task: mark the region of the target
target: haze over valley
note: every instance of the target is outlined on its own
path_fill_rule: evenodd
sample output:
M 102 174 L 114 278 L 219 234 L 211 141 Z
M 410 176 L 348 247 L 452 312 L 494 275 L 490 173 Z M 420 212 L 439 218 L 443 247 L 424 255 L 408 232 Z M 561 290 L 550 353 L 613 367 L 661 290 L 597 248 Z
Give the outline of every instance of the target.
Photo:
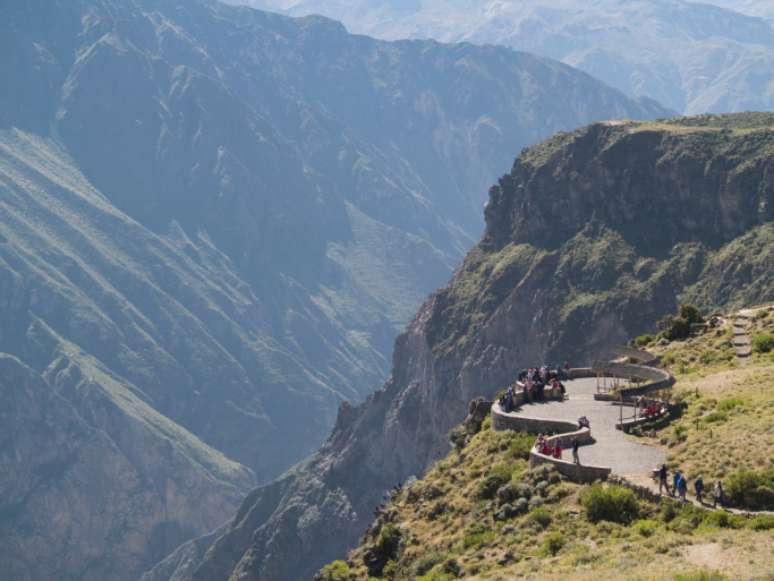
M 0 337 L 0 578 L 16 581 L 279 581 L 314 578 L 334 579 L 421 578 L 406 540 L 391 555 L 358 543 L 393 486 L 420 478 L 450 451 L 449 432 L 465 419 L 471 398 L 490 400 L 527 365 L 571 361 L 583 367 L 605 360 L 619 346 L 648 333 L 676 374 L 678 357 L 663 328 L 685 302 L 703 313 L 729 313 L 774 301 L 772 225 L 774 158 L 774 34 L 765 3 L 745 2 L 738 11 L 680 1 L 508 2 L 471 3 L 260 0 L 250 4 L 210 0 L 31 0 L 0 5 Z M 446 546 L 433 548 L 436 580 L 476 574 L 476 566 Z M 749 336 L 744 344 L 755 366 L 768 364 Z M 715 364 L 700 353 L 678 369 Z M 720 334 L 719 352 L 742 340 Z M 674 118 L 679 113 L 724 113 Z

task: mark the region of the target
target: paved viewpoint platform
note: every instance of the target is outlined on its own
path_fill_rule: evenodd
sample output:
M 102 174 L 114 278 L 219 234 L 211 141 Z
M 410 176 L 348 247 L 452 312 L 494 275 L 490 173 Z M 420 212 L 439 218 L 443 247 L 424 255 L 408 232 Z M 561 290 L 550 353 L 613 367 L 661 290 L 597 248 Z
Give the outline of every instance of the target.
M 620 418 L 620 407 L 610 402 L 595 401 L 593 396 L 596 392 L 596 378 L 588 378 L 565 381 L 568 399 L 562 402 L 555 401 L 524 405 L 519 410 L 508 415 L 527 418 L 561 420 L 575 422 L 580 416 L 586 416 L 590 422 L 591 434 L 596 441 L 593 445 L 580 447 L 579 453 L 581 464 L 610 467 L 613 474 L 629 477 L 638 477 L 649 476 L 652 469 L 665 462 L 665 453 L 655 448 L 637 443 L 627 438 L 623 432 L 615 428 Z M 570 449 L 563 452 L 563 459 L 571 461 L 572 457 Z M 624 408 L 624 417 L 631 414 L 631 408 Z

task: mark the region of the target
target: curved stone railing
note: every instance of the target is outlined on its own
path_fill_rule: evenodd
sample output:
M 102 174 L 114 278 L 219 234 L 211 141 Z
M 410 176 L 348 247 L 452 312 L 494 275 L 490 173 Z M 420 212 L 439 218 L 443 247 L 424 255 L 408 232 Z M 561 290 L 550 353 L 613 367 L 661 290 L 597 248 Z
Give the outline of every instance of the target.
M 612 398 L 606 394 L 596 394 L 594 399 L 607 400 L 612 399 L 630 401 L 637 397 L 670 388 L 675 382 L 673 376 L 663 369 L 644 365 L 609 362 L 595 363 L 593 368 L 596 374 L 629 379 L 639 384 L 633 386 L 620 388 L 616 397 Z
M 646 365 L 607 362 L 596 364 L 590 368 L 578 368 L 570 369 L 567 374 L 570 379 L 593 377 L 603 374 L 609 376 L 627 378 L 639 384 L 619 389 L 617 399 L 623 404 L 645 395 L 671 387 L 676 381 L 667 371 Z M 577 425 L 571 422 L 544 418 L 532 418 L 506 413 L 496 401 L 491 408 L 492 429 L 497 430 L 514 430 L 534 434 L 553 434 L 546 439 L 551 443 L 559 442 L 563 449 L 570 449 L 573 439 L 578 438 L 580 446 L 595 443 L 589 428 L 578 429 Z M 572 480 L 580 482 L 589 482 L 608 478 L 612 469 L 608 467 L 581 465 L 542 454 L 533 448 L 530 453 L 530 467 L 550 463 L 561 473 Z M 626 432 L 635 426 L 653 419 L 652 416 L 647 418 L 629 418 L 618 423 L 616 427 Z M 626 356 L 639 360 L 658 361 L 655 357 L 644 351 L 632 350 L 638 352 Z M 516 393 L 515 403 L 517 407 L 524 404 L 522 391 Z M 595 394 L 595 399 L 614 399 L 606 394 Z
M 620 346 L 613 351 L 620 357 L 624 357 L 631 360 L 635 363 L 640 365 L 651 366 L 658 364 L 659 360 L 659 357 L 647 351 L 628 346 Z
M 510 414 L 505 412 L 496 401 L 491 408 L 492 429 L 499 431 L 506 430 L 522 431 L 533 435 L 542 434 L 548 434 L 547 441 L 552 444 L 560 443 L 562 449 L 570 451 L 573 439 L 577 438 L 581 446 L 593 444 L 594 440 L 588 427 L 579 429 L 576 424 L 568 421 L 543 418 L 532 418 Z M 582 482 L 590 482 L 606 479 L 611 472 L 610 467 L 605 467 L 577 464 L 564 460 L 545 455 L 533 448 L 530 452 L 530 458 L 529 463 L 531 468 L 543 464 L 551 464 L 562 474 L 573 481 Z
M 666 417 L 670 414 L 667 406 L 661 402 L 661 406 L 658 413 L 648 416 L 643 416 L 628 418 L 616 424 L 616 428 L 623 431 L 625 433 L 629 433 L 633 428 L 647 423 L 657 419 Z

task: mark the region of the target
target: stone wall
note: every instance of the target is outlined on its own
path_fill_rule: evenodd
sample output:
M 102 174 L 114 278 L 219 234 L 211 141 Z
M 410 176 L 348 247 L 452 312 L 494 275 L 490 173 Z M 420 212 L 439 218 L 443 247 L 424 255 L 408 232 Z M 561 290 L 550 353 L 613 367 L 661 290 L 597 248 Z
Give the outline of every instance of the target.
M 565 454 L 570 453 L 573 439 L 577 438 L 581 446 L 593 444 L 594 440 L 589 428 L 578 429 L 577 424 L 568 421 L 543 418 L 531 418 L 509 414 L 504 411 L 498 403 L 494 403 L 491 408 L 492 428 L 496 430 L 508 430 L 521 431 L 532 434 L 543 434 L 550 435 L 547 439 L 551 444 L 559 443 L 563 449 Z M 543 464 L 551 464 L 562 474 L 571 480 L 578 482 L 589 482 L 606 479 L 611 472 L 611 468 L 598 466 L 580 465 L 541 454 L 534 447 L 530 454 L 530 468 Z
M 594 369 L 597 374 L 625 378 L 643 382 L 639 385 L 619 389 L 618 396 L 626 401 L 644 395 L 672 387 L 675 382 L 674 378 L 666 371 L 658 368 L 641 365 L 606 362 L 594 364 Z M 594 399 L 605 400 L 611 399 L 608 394 L 599 394 Z

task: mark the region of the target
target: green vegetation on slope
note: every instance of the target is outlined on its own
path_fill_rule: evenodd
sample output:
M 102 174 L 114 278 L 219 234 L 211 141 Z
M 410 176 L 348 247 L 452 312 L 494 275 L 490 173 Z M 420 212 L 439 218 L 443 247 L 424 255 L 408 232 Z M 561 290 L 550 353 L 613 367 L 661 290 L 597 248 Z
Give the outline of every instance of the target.
M 394 492 L 361 543 L 344 561 L 337 561 L 318 573 L 318 580 L 356 580 L 365 579 L 441 581 L 458 578 L 613 579 L 767 579 L 774 562 L 769 548 L 774 522 L 772 515 L 746 516 L 683 504 L 666 497 L 657 503 L 638 498 L 630 488 L 603 484 L 582 486 L 566 481 L 546 465 L 530 472 L 525 459 L 533 437 L 513 432 L 494 432 L 487 419 L 479 432 L 432 467 L 422 479 Z M 685 339 L 674 341 L 654 337 L 641 341 L 657 352 L 679 379 L 673 393 L 679 412 L 670 423 L 645 427 L 637 437 L 667 450 L 670 470 L 680 467 L 688 476 L 690 485 L 700 473 L 709 489 L 716 478 L 723 478 L 730 504 L 748 509 L 771 509 L 774 486 L 774 442 L 772 438 L 774 358 L 771 353 L 754 354 L 745 364 L 734 359 L 729 323 L 695 331 Z M 751 324 L 751 333 L 764 336 L 774 328 L 774 309 L 760 311 Z M 678 315 L 696 323 L 700 313 L 685 305 Z

